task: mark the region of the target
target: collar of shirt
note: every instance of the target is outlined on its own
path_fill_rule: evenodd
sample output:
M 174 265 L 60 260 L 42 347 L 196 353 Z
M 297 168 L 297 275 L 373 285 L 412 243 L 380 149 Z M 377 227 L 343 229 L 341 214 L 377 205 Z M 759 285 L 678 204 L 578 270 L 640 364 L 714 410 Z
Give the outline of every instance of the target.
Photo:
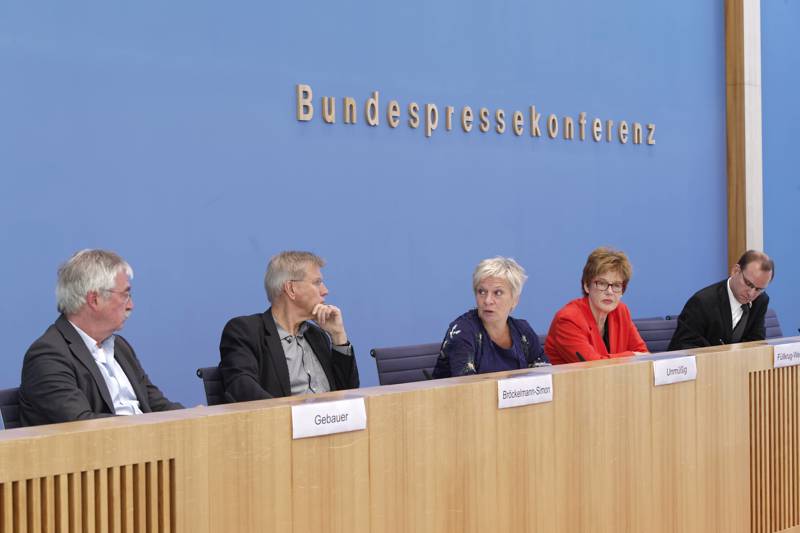
M 113 359 L 114 349 L 114 341 L 115 337 L 113 334 L 99 344 L 85 332 L 73 323 L 69 322 L 76 330 L 94 359 L 99 363 L 109 363 L 108 356 L 110 355 Z
M 282 341 L 287 342 L 291 342 L 291 339 L 297 337 L 304 337 L 304 333 L 308 330 L 309 324 L 304 321 L 299 325 L 297 335 L 293 335 L 283 328 L 276 322 L 276 327 L 278 334 Z

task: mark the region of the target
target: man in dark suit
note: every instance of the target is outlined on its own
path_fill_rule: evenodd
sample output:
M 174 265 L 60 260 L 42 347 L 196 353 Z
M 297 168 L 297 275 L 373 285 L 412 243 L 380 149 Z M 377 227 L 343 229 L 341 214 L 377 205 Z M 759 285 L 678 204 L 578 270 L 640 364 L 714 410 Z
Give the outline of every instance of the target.
M 24 358 L 20 390 L 20 416 L 22 425 L 27 426 L 121 415 L 128 415 L 183 408 L 181 404 L 169 401 L 148 378 L 129 343 L 113 332 L 120 330 L 133 308 L 130 280 L 133 276 L 132 268 L 115 253 L 102 250 L 81 250 L 59 268 L 56 292 L 58 309 L 61 315 L 28 350 Z
M 678 325 L 669 345 L 669 350 L 675 350 L 752 341 L 765 339 L 765 316 L 770 298 L 764 291 L 774 277 L 774 263 L 766 254 L 749 249 L 733 267 L 729 278 L 698 291 L 686 303 L 678 319 Z
M 325 264 L 323 259 L 309 252 L 286 251 L 277 255 L 270 260 L 265 277 L 265 289 L 272 306 L 263 313 L 238 317 L 229 321 L 223 331 L 220 344 L 220 367 L 227 401 L 234 402 L 355 388 L 359 386 L 358 370 L 353 350 L 346 333 L 340 308 L 324 303 L 328 291 L 324 284 L 320 270 Z

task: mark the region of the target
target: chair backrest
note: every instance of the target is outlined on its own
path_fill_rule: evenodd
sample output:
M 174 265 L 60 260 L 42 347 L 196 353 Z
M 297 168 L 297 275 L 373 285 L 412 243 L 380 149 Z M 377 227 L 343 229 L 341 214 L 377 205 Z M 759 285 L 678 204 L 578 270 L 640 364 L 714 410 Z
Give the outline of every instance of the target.
M 633 320 L 641 336 L 651 353 L 662 352 L 667 351 L 670 342 L 678 323 L 677 315 L 669 315 L 665 317 L 639 318 Z
M 768 309 L 766 313 L 765 318 L 766 338 L 769 339 L 775 338 L 779 338 L 784 336 L 776 313 L 773 309 Z
M 0 415 L 2 415 L 2 420 L 0 421 L 5 429 L 9 429 L 16 428 L 21 426 L 19 415 L 19 388 L 12 388 L 0 390 Z
M 370 349 L 370 354 L 375 358 L 377 367 L 380 385 L 385 385 L 421 381 L 427 379 L 426 372 L 431 375 L 440 351 L 440 343 L 430 343 L 424 344 Z
M 546 332 L 545 334 L 537 334 L 540 343 L 540 347 L 543 349 L 545 345 L 547 336 Z
M 221 373 L 217 366 L 196 369 L 196 373 L 198 377 L 202 379 L 208 406 L 224 404 L 227 403 L 225 396 Z

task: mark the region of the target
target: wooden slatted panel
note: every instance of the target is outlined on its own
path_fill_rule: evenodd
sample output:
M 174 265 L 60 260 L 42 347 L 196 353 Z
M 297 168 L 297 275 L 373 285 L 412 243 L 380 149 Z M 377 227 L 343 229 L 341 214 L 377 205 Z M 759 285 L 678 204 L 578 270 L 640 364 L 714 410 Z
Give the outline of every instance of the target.
M 53 476 L 48 476 L 40 479 L 41 504 L 40 513 L 43 533 L 55 533 L 55 518 L 56 514 L 55 505 L 54 480 Z
M 175 459 L 166 459 L 132 465 L 127 465 L 0 483 L 0 533 L 173 533 L 177 531 Z
M 133 476 L 134 492 L 133 496 L 134 510 L 134 531 L 139 532 L 145 531 L 146 498 L 145 481 L 145 468 L 144 464 L 135 464 L 133 467 Z
M 169 530 L 173 533 L 177 533 L 178 529 L 178 483 L 177 483 L 175 459 L 170 459 L 168 464 L 169 480 L 169 500 L 170 504 L 169 509 Z
M 27 522 L 27 494 L 25 481 L 15 481 L 12 486 L 13 494 L 13 513 L 14 517 L 13 530 L 14 533 L 24 533 L 28 531 Z
M 95 490 L 94 494 L 95 498 L 95 528 L 98 533 L 106 533 L 108 530 L 108 511 L 107 507 L 108 495 L 107 479 L 102 470 L 93 470 L 95 482 Z
M 11 493 L 9 484 L 4 483 L 0 483 L 0 533 L 6 533 L 11 531 Z
M 120 466 L 120 481 L 121 523 L 121 533 L 134 533 L 134 506 L 133 477 L 133 466 Z
M 157 470 L 156 485 L 158 506 L 156 507 L 158 531 L 160 533 L 168 533 L 169 523 L 168 515 L 169 509 L 169 491 L 167 485 L 169 481 L 167 471 L 168 467 L 164 461 L 160 460 L 155 463 Z
M 120 467 L 111 467 L 106 469 L 108 490 L 108 515 L 109 525 L 108 529 L 109 533 L 120 533 L 121 529 L 121 519 L 122 511 L 120 492 Z
M 68 519 L 69 515 L 68 503 L 69 499 L 67 480 L 67 475 L 54 475 L 53 480 L 54 514 L 53 518 L 54 522 L 54 531 L 57 533 L 69 533 Z
M 162 460 L 158 460 L 158 499 L 159 503 L 158 510 L 159 533 L 172 533 L 172 528 L 171 512 L 172 507 L 171 502 L 171 489 L 172 481 L 169 462 Z
M 145 463 L 146 520 L 146 533 L 157 533 L 157 526 L 158 520 L 156 515 L 158 506 L 157 497 L 157 469 L 152 462 Z
M 94 507 L 95 503 L 94 494 L 95 493 L 93 472 L 81 472 L 81 499 L 82 507 L 81 511 L 83 526 L 83 533 L 95 533 L 95 512 Z
M 751 454 L 750 461 L 751 483 L 751 532 L 756 533 L 772 533 L 800 526 L 800 436 L 800 396 L 798 390 L 800 371 L 795 367 L 764 370 L 750 373 L 749 393 L 750 401 Z

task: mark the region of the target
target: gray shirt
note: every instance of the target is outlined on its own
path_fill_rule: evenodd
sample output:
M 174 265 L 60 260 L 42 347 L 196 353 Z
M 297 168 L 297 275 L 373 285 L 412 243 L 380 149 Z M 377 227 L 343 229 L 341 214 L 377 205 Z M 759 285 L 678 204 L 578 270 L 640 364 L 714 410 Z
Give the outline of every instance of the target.
M 292 395 L 327 392 L 331 390 L 328 379 L 320 362 L 304 335 L 310 325 L 304 321 L 299 328 L 296 336 L 292 335 L 276 323 L 276 327 L 286 359 L 288 368 Z M 344 354 L 352 356 L 352 349 L 350 345 L 340 347 L 333 345 L 332 349 Z

